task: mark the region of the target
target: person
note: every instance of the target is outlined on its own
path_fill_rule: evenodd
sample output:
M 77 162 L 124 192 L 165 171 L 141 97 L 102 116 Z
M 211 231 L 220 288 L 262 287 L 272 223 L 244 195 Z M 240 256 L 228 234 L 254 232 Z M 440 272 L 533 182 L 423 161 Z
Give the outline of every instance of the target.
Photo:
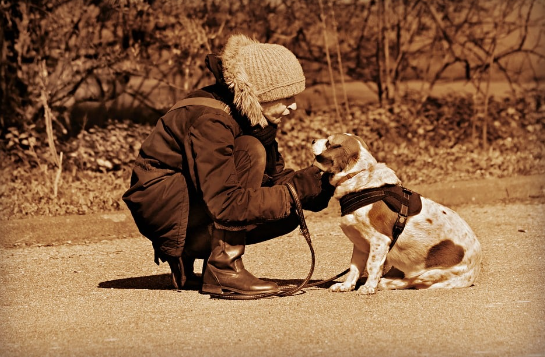
M 173 285 L 176 289 L 200 287 L 203 294 L 234 294 L 251 295 L 276 292 L 280 289 L 276 283 L 259 279 L 245 269 L 242 260 L 246 244 L 254 244 L 287 234 L 298 227 L 299 219 L 295 210 L 295 201 L 286 185 L 291 182 L 304 209 L 318 211 L 326 208 L 334 190 L 318 168 L 312 166 L 296 171 L 286 168 L 276 140 L 276 132 L 281 119 L 297 108 L 294 96 L 305 90 L 305 78 L 301 65 L 295 55 L 284 46 L 259 42 L 240 34 L 230 36 L 220 55 L 207 55 L 206 67 L 215 75 L 216 83 L 192 92 L 157 121 L 156 126 L 143 143 L 132 171 L 130 187 L 123 196 L 141 233 L 152 241 L 156 263 L 167 261 L 171 269 Z M 204 259 L 201 281 L 193 271 L 194 259 Z

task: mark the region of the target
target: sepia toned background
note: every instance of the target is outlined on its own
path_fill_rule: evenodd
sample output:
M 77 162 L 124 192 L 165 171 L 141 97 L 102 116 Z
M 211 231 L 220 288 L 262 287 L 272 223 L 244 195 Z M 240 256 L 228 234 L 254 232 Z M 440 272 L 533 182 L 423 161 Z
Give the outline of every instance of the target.
M 24 0 L 0 2 L 1 40 L 0 65 L 0 356 L 13 356 L 419 356 L 544 356 L 545 347 L 545 300 L 541 290 L 545 268 L 543 216 L 545 209 L 545 112 L 544 108 L 545 2 L 541 0 Z M 155 266 L 150 242 L 140 235 L 120 197 L 129 186 L 130 170 L 141 144 L 162 114 L 191 90 L 213 83 L 203 63 L 206 54 L 219 52 L 232 33 L 242 33 L 263 42 L 283 44 L 298 56 L 305 72 L 307 89 L 297 97 L 298 110 L 281 124 L 277 140 L 288 167 L 299 168 L 311 165 L 310 142 L 339 131 L 357 134 L 366 141 L 375 157 L 395 170 L 405 186 L 457 210 L 476 232 L 483 249 L 483 271 L 472 288 L 446 291 L 416 290 L 380 292 L 372 296 L 330 293 L 326 286 L 308 289 L 293 297 L 246 301 L 217 301 L 194 290 L 172 291 L 168 265 Z M 309 269 L 309 249 L 297 231 L 275 240 L 249 247 L 244 258 L 248 268 L 258 276 L 282 284 L 300 283 Z M 339 204 L 333 200 L 325 211 L 306 214 L 316 253 L 315 280 L 328 278 L 348 267 L 352 246 L 338 226 Z
M 139 151 L 139 146 L 162 113 L 191 90 L 211 83 L 212 78 L 203 64 L 207 53 L 219 52 L 230 34 L 243 33 L 260 41 L 283 44 L 299 57 L 305 72 L 307 89 L 298 98 L 299 110 L 280 127 L 279 144 L 289 166 L 297 168 L 311 164 L 309 141 L 336 132 L 352 132 L 365 138 L 376 157 L 394 168 L 405 183 L 437 182 L 544 173 L 543 62 L 544 2 L 535 0 L 423 1 L 306 0 L 260 1 L 238 0 L 145 1 L 141 0 L 39 0 L 0 3 L 2 26 L 0 136 L 2 178 L 0 219 L 51 215 L 80 214 L 124 209 L 120 197 L 128 185 L 131 164 Z

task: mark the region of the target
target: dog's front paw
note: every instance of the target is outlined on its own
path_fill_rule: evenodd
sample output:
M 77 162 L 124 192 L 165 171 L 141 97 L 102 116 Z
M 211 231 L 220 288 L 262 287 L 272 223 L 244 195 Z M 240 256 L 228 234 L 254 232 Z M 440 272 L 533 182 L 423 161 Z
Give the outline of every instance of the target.
M 344 283 L 336 283 L 330 287 L 330 291 L 335 292 L 346 292 L 354 290 L 354 286 L 350 284 Z
M 357 292 L 360 294 L 367 295 L 375 294 L 376 293 L 376 289 L 372 287 L 364 285 L 360 287 Z

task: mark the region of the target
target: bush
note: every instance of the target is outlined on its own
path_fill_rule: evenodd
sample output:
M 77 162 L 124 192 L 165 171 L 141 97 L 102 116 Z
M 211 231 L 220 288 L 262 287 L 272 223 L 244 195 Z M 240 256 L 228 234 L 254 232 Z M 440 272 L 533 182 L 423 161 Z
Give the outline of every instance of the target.
M 55 142 L 59 152 L 63 152 L 64 158 L 59 182 L 54 184 L 58 171 L 51 157 L 46 138 L 33 131 L 21 134 L 15 129 L 11 129 L 7 139 L 1 148 L 7 160 L 0 163 L 2 169 L 0 195 L 2 202 L 0 209 L 0 219 L 25 217 L 26 216 L 80 214 L 117 210 L 125 207 L 121 197 L 129 183 L 132 163 L 137 155 L 141 144 L 151 130 L 150 125 L 138 125 L 127 122 L 110 121 L 104 128 L 94 127 L 80 133 L 77 137 L 64 142 Z
M 336 132 L 346 131 L 359 135 L 368 143 L 377 160 L 387 163 L 406 184 L 444 182 L 481 178 L 545 173 L 545 120 L 539 104 L 543 97 L 542 93 L 536 97 L 491 99 L 487 150 L 483 149 L 480 135 L 482 119 L 472 122 L 473 104 L 471 98 L 456 96 L 431 98 L 421 105 L 417 100 L 409 96 L 387 110 L 374 105 L 352 108 L 351 119 L 342 125 L 334 122 L 334 111 L 324 111 L 307 116 L 301 111 L 293 120 L 285 120 L 278 135 L 281 150 L 288 166 L 296 169 L 310 165 L 313 159 L 310 150 L 311 139 L 324 137 Z M 152 129 L 150 125 L 139 125 L 124 121 L 109 121 L 105 127 L 94 127 L 82 132 L 75 138 L 54 141 L 58 150 L 64 157 L 60 179 L 56 182 L 59 171 L 52 158 L 46 136 L 29 125 L 24 132 L 11 127 L 0 145 L 0 150 L 5 159 L 1 162 L 0 219 L 10 219 L 44 215 L 50 216 L 120 210 L 126 207 L 120 198 L 129 185 L 131 167 L 143 141 Z
M 473 101 L 471 97 L 453 95 L 439 98 L 430 98 L 420 106 L 417 97 L 408 96 L 387 110 L 373 104 L 363 107 L 353 108 L 350 120 L 345 123 L 344 130 L 362 137 L 367 143 L 378 161 L 386 163 L 394 169 L 402 181 L 411 183 L 447 181 L 472 178 L 526 175 L 544 171 L 545 145 L 544 116 L 539 105 L 543 99 L 543 92 L 532 96 L 490 100 L 489 121 L 487 133 L 488 147 L 484 150 L 482 140 L 482 117 L 473 118 Z M 332 122 L 333 113 L 321 112 L 309 120 L 293 120 L 283 124 L 280 140 L 284 142 L 283 155 L 291 166 L 301 167 L 310 165 L 313 157 L 307 147 L 312 138 L 325 137 L 334 132 L 342 132 L 341 124 Z

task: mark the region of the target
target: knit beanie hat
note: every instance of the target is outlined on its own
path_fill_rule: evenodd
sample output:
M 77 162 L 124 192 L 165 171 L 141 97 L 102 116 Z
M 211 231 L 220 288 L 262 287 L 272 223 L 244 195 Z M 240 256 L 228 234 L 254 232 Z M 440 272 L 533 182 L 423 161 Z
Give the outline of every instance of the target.
M 265 127 L 268 123 L 262 112 L 261 103 L 287 98 L 302 92 L 305 88 L 305 78 L 301 65 L 293 53 L 285 47 L 276 44 L 261 43 L 239 34 L 229 38 L 221 55 L 224 80 L 234 95 L 234 104 L 241 113 L 247 116 L 252 126 L 258 125 Z

